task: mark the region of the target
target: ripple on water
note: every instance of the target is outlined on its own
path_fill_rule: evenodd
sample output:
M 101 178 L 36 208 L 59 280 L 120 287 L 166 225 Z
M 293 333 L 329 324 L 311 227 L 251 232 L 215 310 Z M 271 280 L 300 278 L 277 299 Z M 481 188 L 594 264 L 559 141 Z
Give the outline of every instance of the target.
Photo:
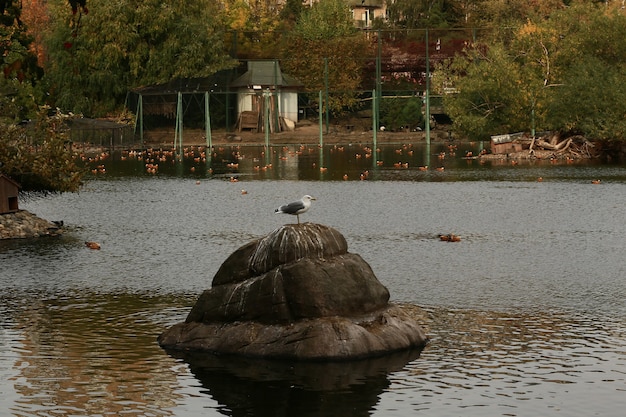
M 383 396 L 380 407 L 395 398 L 397 390 L 421 393 L 428 401 L 415 403 L 416 409 L 432 408 L 437 410 L 437 415 L 484 415 L 487 406 L 489 415 L 513 415 L 544 414 L 557 409 L 572 415 L 587 415 L 591 412 L 616 417 L 626 404 L 626 397 L 615 403 L 626 386 L 623 345 L 625 338 L 623 321 L 605 317 L 573 316 L 557 312 L 540 312 L 524 314 L 501 313 L 472 310 L 449 310 L 434 308 L 429 310 L 429 326 L 432 340 L 418 361 L 411 362 L 403 371 L 392 376 L 392 386 Z
M 570 171 L 541 167 L 520 171 L 507 167 L 490 179 L 451 180 L 457 173 L 447 167 L 440 179 L 429 181 L 396 178 L 392 181 L 246 181 L 247 196 L 241 195 L 241 183 L 207 179 L 199 185 L 187 178 L 160 178 L 93 181 L 79 194 L 64 194 L 27 202 L 24 207 L 50 220 L 64 220 L 69 231 L 58 239 L 0 242 L 0 390 L 13 415 L 83 414 L 186 415 L 202 412 L 209 415 L 257 415 L 274 410 L 270 403 L 278 398 L 288 415 L 319 415 L 323 404 L 344 404 L 345 415 L 405 416 L 421 411 L 430 416 L 469 415 L 584 415 L 621 416 L 625 407 L 625 320 L 623 248 L 626 244 L 626 225 L 623 221 L 624 169 Z M 227 365 L 194 374 L 187 363 L 166 355 L 156 344 L 156 336 L 166 327 L 183 320 L 201 291 L 207 288 L 220 265 L 237 247 L 290 221 L 272 214 L 276 205 L 309 193 L 318 198 L 305 220 L 333 226 L 347 238 L 349 251 L 363 256 L 395 300 L 430 306 L 426 320 L 432 341 L 420 357 L 398 370 L 358 381 L 361 386 L 344 388 L 335 394 L 291 387 L 288 368 L 278 380 L 254 380 L 254 371 L 269 373 L 253 364 L 229 373 Z M 462 242 L 445 244 L 435 237 L 440 233 L 460 234 Z M 583 177 L 597 174 L 608 180 L 600 186 L 590 185 Z M 84 247 L 84 240 L 100 241 L 103 250 L 93 252 Z M 541 185 L 523 178 L 539 174 L 546 179 Z

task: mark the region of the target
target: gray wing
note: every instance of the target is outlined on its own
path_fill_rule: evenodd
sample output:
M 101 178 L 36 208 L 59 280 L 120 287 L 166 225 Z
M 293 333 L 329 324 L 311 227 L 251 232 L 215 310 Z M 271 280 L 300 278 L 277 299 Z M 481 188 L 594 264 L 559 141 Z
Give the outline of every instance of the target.
M 298 202 L 294 202 L 284 205 L 283 205 L 277 210 L 279 211 L 286 214 L 296 214 L 301 210 L 305 209 L 305 204 L 301 201 L 296 201 Z

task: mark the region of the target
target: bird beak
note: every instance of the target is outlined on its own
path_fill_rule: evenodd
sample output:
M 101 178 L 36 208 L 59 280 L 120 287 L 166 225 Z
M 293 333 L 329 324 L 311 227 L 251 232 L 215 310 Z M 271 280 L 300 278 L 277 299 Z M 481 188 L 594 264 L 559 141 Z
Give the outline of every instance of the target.
M 311 196 L 311 200 L 316 200 L 316 198 L 312 197 Z

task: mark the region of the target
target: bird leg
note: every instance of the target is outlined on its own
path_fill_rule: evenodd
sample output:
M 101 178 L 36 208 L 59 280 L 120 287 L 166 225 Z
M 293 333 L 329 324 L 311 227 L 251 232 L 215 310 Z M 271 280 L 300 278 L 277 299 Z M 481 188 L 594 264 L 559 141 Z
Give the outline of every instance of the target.
M 300 224 L 299 218 L 299 214 L 296 214 L 297 218 L 298 225 L 299 224 Z

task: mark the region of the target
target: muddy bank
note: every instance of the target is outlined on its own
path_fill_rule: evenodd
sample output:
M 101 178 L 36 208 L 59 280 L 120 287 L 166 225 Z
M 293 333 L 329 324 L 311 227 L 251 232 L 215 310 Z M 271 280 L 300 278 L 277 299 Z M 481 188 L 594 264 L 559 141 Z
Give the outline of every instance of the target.
M 328 132 L 323 128 L 322 139 L 324 144 L 373 144 L 373 133 L 371 129 L 349 125 L 331 125 Z M 320 144 L 319 126 L 314 124 L 299 125 L 295 130 L 269 134 L 269 140 L 272 145 L 307 144 Z M 255 132 L 248 130 L 238 132 L 214 131 L 211 135 L 212 143 L 216 145 L 230 144 L 253 145 L 265 145 L 265 134 L 261 132 Z M 407 131 L 397 132 L 381 131 L 376 134 L 377 144 L 417 143 L 425 141 L 425 131 Z M 144 143 L 149 146 L 170 147 L 174 146 L 174 129 L 154 129 L 144 133 Z M 206 145 L 205 131 L 201 129 L 186 129 L 183 133 L 183 145 Z M 447 130 L 438 129 L 431 131 L 431 142 L 441 142 L 453 139 Z

